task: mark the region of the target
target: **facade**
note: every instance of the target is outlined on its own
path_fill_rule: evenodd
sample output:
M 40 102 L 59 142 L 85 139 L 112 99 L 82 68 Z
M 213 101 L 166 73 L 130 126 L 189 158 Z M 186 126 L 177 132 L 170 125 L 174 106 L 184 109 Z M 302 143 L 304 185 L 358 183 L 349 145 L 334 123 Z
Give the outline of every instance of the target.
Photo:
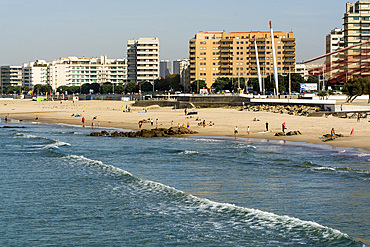
M 310 75 L 309 74 L 305 63 L 301 62 L 302 63 L 296 63 L 295 66 L 295 71 L 293 71 L 297 74 L 301 75 L 304 79 L 305 80 L 307 80 Z
M 332 30 L 331 31 L 326 37 L 326 53 L 330 53 L 338 50 L 344 48 L 344 34 L 343 29 L 340 29 L 336 28 Z M 344 58 L 343 53 L 337 53 L 326 57 L 325 63 L 326 65 L 326 70 L 329 71 L 326 75 L 329 78 L 334 74 L 338 73 L 340 71 L 337 69 L 331 68 L 332 63 L 336 61 L 341 58 L 342 59 Z
M 258 48 L 258 54 L 262 77 L 266 77 L 273 73 L 273 62 L 270 32 L 266 31 L 262 32 L 258 31 L 252 32 L 234 32 L 228 33 L 224 32 L 198 32 L 195 37 L 189 41 L 190 49 L 190 81 L 200 80 L 204 80 L 209 88 L 218 77 L 229 77 L 234 78 L 243 77 L 247 79 L 257 77 L 257 70 L 256 53 L 254 45 L 254 37 L 256 37 Z M 292 32 L 286 32 L 274 31 L 274 37 L 277 62 L 277 70 L 279 75 L 287 75 L 289 71 L 293 72 L 295 64 L 295 39 Z
M 67 85 L 65 86 L 80 86 L 86 83 L 98 83 L 100 84 L 108 82 L 119 84 L 123 84 L 127 82 L 127 59 L 109 59 L 105 56 L 101 56 L 100 58 L 70 57 L 64 58 L 60 58 L 57 60 L 53 60 L 48 67 L 48 82 L 55 91 L 59 86 Z
M 346 11 L 344 15 L 344 31 L 344 47 L 349 47 L 356 44 L 366 41 L 370 40 L 370 1 L 358 1 L 354 4 L 346 3 Z M 364 61 L 365 65 L 367 65 L 369 61 L 368 60 L 369 50 L 368 46 L 364 48 L 359 46 L 355 48 L 347 50 L 343 54 L 347 65 L 344 69 L 346 72 L 346 78 L 348 73 L 351 76 L 364 75 L 363 71 L 358 69 Z M 358 56 L 366 55 L 366 61 L 362 58 L 358 59 Z M 369 72 L 364 72 L 368 75 Z M 344 80 L 347 81 L 348 77 Z
M 13 86 L 22 86 L 22 66 L 13 66 L 7 65 L 9 66 L 0 66 L 0 83 L 2 92 L 2 94 L 5 87 L 10 85 Z
M 48 83 L 48 75 L 47 77 L 48 71 L 48 67 L 49 63 L 48 63 L 44 60 L 36 60 L 36 62 L 31 62 L 22 66 L 22 85 L 25 86 L 29 87 L 29 89 L 33 89 L 33 85 L 40 84 L 44 85 Z
M 186 92 L 189 87 L 190 89 L 190 59 L 184 59 L 180 61 L 178 60 L 173 62 L 178 62 L 179 69 L 179 73 L 178 73 L 180 77 L 180 84 L 184 86 L 185 92 Z
M 165 78 L 165 77 L 167 74 L 171 74 L 171 64 L 169 60 L 161 60 L 160 63 L 160 77 Z
M 141 81 L 149 81 L 154 83 L 154 80 L 159 78 L 160 58 L 160 53 L 159 38 L 140 38 L 137 40 L 129 40 L 127 43 L 127 59 L 128 81 L 137 83 Z

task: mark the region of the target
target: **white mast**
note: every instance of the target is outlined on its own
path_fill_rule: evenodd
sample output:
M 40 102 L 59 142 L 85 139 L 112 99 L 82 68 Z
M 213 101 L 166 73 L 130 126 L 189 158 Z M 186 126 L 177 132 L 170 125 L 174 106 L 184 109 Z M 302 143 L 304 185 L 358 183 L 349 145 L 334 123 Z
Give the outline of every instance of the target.
M 262 95 L 262 83 L 260 69 L 259 59 L 258 52 L 257 44 L 256 40 L 256 36 L 254 36 L 254 40 L 255 48 L 256 55 L 257 69 L 258 76 L 259 86 L 260 92 Z
M 280 94 L 279 93 L 278 88 L 278 79 L 277 66 L 276 57 L 274 41 L 274 37 L 273 32 L 272 23 L 270 20 L 270 24 L 271 40 L 272 49 L 273 59 L 274 76 L 275 81 L 276 95 Z

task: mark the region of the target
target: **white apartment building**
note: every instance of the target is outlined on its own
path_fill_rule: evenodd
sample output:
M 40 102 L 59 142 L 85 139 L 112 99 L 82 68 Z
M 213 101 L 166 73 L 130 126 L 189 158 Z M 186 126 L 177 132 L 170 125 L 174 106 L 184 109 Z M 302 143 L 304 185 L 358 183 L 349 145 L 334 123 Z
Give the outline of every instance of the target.
M 22 86 L 22 66 L 14 66 L 8 65 L 6 66 L 0 66 L 0 84 L 2 92 L 3 92 L 4 87 L 11 85 L 12 86 Z
M 119 84 L 123 84 L 127 82 L 127 59 L 109 59 L 105 56 L 101 56 L 100 58 L 70 57 L 53 60 L 48 67 L 48 82 L 52 87 L 54 91 L 59 87 L 64 85 L 69 86 L 80 86 L 86 83 L 98 83 L 100 84 L 108 82 Z
M 344 48 L 344 34 L 343 29 L 334 28 L 326 37 L 326 53 L 330 53 L 338 50 Z M 326 74 L 327 79 L 331 77 L 334 74 L 338 73 L 340 71 L 337 69 L 332 69 L 333 62 L 337 61 L 339 58 L 343 58 L 344 53 L 337 53 L 326 57 L 325 63 L 326 65 L 326 71 L 328 71 L 327 76 Z
M 301 63 L 296 63 L 295 66 L 295 73 L 300 75 L 305 79 L 303 80 L 307 80 L 309 76 L 309 74 L 305 64 L 303 62 Z
M 140 38 L 137 40 L 128 40 L 127 45 L 127 64 L 128 78 L 128 82 L 132 81 L 136 83 L 140 81 L 149 81 L 154 83 L 154 80 L 159 78 L 160 58 L 160 53 L 159 38 Z
M 44 85 L 48 83 L 48 75 L 47 77 L 49 63 L 48 63 L 44 60 L 36 60 L 36 62 L 32 62 L 24 64 L 22 67 L 22 85 L 27 87 L 28 85 L 29 89 L 33 89 L 34 85 L 39 84 L 40 84 Z

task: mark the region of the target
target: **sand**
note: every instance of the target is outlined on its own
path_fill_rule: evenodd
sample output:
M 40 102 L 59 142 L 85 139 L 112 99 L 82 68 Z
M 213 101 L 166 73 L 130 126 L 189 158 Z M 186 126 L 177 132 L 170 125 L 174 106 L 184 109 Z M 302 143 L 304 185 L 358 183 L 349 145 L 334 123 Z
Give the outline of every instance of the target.
M 85 128 L 92 128 L 93 121 L 95 126 L 120 128 L 138 130 L 138 121 L 145 119 L 154 119 L 154 127 L 156 127 L 156 119 L 158 119 L 158 127 L 170 128 L 172 120 L 175 126 L 190 123 L 190 129 L 197 131 L 200 136 L 233 136 L 236 125 L 239 131 L 238 137 L 245 137 L 266 139 L 285 140 L 318 144 L 327 144 L 340 147 L 352 147 L 370 150 L 370 118 L 363 119 L 359 122 L 355 119 L 346 119 L 334 117 L 312 117 L 296 116 L 266 112 L 258 112 L 240 111 L 240 108 L 205 108 L 197 110 L 198 114 L 191 117 L 185 116 L 184 109 L 174 109 L 167 107 L 150 106 L 145 114 L 144 107 L 132 107 L 133 102 L 113 101 L 64 101 L 54 101 L 40 102 L 28 100 L 11 100 L 0 102 L 0 117 L 3 118 L 9 114 L 8 119 L 18 119 L 34 121 L 38 115 L 38 122 L 57 123 L 62 123 L 82 126 L 81 117 L 71 116 L 79 114 L 85 118 Z M 274 133 L 281 131 L 281 126 L 284 121 L 288 131 L 299 130 L 303 135 L 274 137 Z M 323 142 L 322 135 L 330 133 L 331 128 L 335 128 L 336 133 L 345 136 L 328 142 Z M 203 127 L 198 126 L 197 116 L 208 124 L 211 120 L 214 125 Z M 266 121 L 269 125 L 270 133 L 257 133 L 264 131 Z M 131 107 L 131 112 L 123 112 L 120 108 L 126 109 L 126 105 Z M 148 122 L 142 126 L 147 129 L 153 128 Z M 247 126 L 250 126 L 250 135 L 247 134 Z M 352 129 L 354 129 L 354 134 L 350 135 Z M 253 121 L 254 117 L 260 121 Z

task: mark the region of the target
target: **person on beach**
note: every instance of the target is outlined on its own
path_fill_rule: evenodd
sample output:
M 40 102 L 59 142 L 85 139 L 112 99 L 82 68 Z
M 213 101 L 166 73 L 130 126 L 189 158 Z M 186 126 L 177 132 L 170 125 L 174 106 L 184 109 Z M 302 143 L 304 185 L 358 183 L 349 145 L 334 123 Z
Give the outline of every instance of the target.
M 8 117 L 6 115 L 5 117 L 5 122 L 7 122 L 8 121 Z
M 140 120 L 138 124 L 139 124 L 139 129 L 141 132 L 142 126 L 142 122 Z
M 284 121 L 283 123 L 282 126 L 282 132 L 285 133 L 286 126 Z
M 331 134 L 331 139 L 334 140 L 335 138 L 335 132 L 334 128 L 331 129 L 331 133 L 330 136 Z
M 94 122 L 92 122 L 92 129 L 96 128 L 94 126 Z
M 37 114 L 35 119 L 38 123 L 38 117 Z
M 82 121 L 83 127 L 85 127 L 84 122 L 85 124 L 85 119 L 86 118 L 82 117 Z
M 250 126 L 248 126 L 247 129 L 247 133 L 249 136 L 250 132 Z
M 158 117 L 156 120 L 156 127 L 158 127 Z
M 151 118 L 151 126 L 153 126 L 154 122 L 153 118 L 152 120 Z
M 234 135 L 237 140 L 238 132 L 238 127 L 236 126 L 234 130 Z
M 265 123 L 266 129 L 266 131 L 269 131 L 269 123 L 267 122 Z
M 360 122 L 360 119 L 361 115 L 362 114 L 358 113 L 357 118 L 357 122 Z
M 189 128 L 190 127 L 190 123 L 188 121 L 187 123 L 187 128 Z
M 204 119 L 202 125 L 203 123 L 203 127 L 207 126 L 206 125 L 206 121 Z
M 172 127 L 174 123 L 172 119 L 171 123 L 171 127 Z
M 184 113 L 185 111 L 185 115 L 187 115 L 187 108 L 185 108 Z

